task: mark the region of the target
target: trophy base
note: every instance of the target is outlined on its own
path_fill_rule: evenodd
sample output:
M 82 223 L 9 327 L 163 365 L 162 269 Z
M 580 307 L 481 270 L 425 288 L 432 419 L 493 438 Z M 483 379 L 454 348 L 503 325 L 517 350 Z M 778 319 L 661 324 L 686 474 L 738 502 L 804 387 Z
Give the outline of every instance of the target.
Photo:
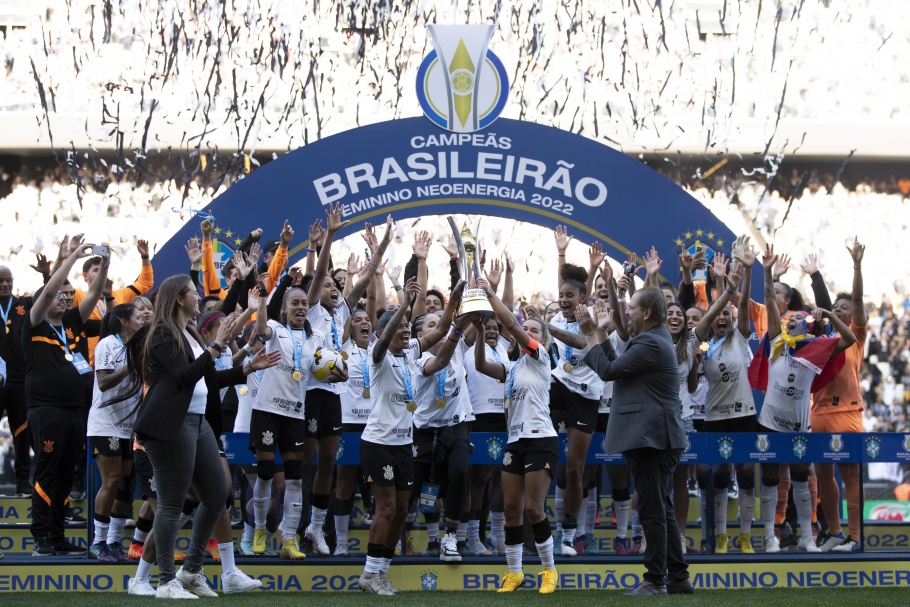
M 479 313 L 486 317 L 491 316 L 494 314 L 484 289 L 465 289 L 457 316 L 462 316 L 466 314 Z

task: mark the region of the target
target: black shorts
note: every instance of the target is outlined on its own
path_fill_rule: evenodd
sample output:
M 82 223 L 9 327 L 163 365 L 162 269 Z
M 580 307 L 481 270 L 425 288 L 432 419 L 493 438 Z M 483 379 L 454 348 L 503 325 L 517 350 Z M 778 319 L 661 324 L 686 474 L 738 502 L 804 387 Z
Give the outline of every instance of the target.
M 109 457 L 120 457 L 124 460 L 133 460 L 132 445 L 132 440 L 109 436 L 89 436 L 88 439 L 91 450 L 91 454 L 94 459 L 99 455 Z
M 414 429 L 413 440 L 413 461 L 421 463 L 431 464 L 434 448 L 434 435 L 435 437 L 435 461 L 439 463 L 444 461 L 450 449 L 457 446 L 467 449 L 469 453 L 473 451 L 468 423 L 464 422 L 450 426 L 434 429 Z
M 586 398 L 569 390 L 564 384 L 557 380 L 551 384 L 550 395 L 550 414 L 554 427 L 559 432 L 564 432 L 567 428 L 572 427 L 586 434 L 594 434 L 600 401 Z
M 506 417 L 504 413 L 484 413 L 476 415 L 474 420 L 469 423 L 470 432 L 486 432 L 507 433 L 507 426 Z
M 605 433 L 608 425 L 609 413 L 598 413 L 596 423 L 596 432 L 601 433 Z
M 412 492 L 414 483 L 414 473 L 412 453 L 412 445 L 382 445 L 361 440 L 360 449 L 361 465 L 368 481 L 381 486 L 395 486 L 397 490 Z
M 704 421 L 699 431 L 704 432 L 726 433 L 747 432 L 751 433 L 760 432 L 760 427 L 754 414 L 749 416 L 711 421 Z
M 341 436 L 343 427 L 340 398 L 338 394 L 323 389 L 311 389 L 306 392 L 305 402 L 306 436 L 310 438 L 318 438 L 334 436 Z
M 508 444 L 503 456 L 502 471 L 522 476 L 529 473 L 541 470 L 549 470 L 552 477 L 559 461 L 559 439 L 555 437 L 546 437 L 544 438 L 523 438 Z
M 342 433 L 362 434 L 366 428 L 366 424 L 342 424 Z
M 157 496 L 152 466 L 146 452 L 142 449 L 137 449 L 134 453 L 134 469 L 137 476 L 140 493 L 144 500 L 153 499 L 157 500 Z
M 693 417 L 692 420 L 694 428 L 696 432 L 704 432 L 704 426 L 705 422 L 704 418 L 699 418 L 697 419 Z
M 276 446 L 281 453 L 305 452 L 306 432 L 306 420 L 288 417 L 269 412 L 254 409 L 251 416 L 250 429 L 250 447 L 256 451 L 275 452 Z

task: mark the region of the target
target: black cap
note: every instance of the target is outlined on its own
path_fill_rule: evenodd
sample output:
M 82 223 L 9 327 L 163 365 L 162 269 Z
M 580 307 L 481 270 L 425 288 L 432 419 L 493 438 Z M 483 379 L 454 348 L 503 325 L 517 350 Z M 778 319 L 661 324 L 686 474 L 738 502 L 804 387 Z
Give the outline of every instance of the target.
M 263 247 L 263 253 L 274 252 L 279 247 L 280 243 L 280 239 L 273 239 L 266 241 Z

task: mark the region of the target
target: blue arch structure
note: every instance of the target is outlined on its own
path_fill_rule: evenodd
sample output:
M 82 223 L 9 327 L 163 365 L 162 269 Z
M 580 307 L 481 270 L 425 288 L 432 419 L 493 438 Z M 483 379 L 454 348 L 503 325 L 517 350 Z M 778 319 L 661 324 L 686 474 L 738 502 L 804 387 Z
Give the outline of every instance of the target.
M 276 235 L 285 218 L 305 237 L 307 228 L 331 202 L 342 202 L 350 225 L 337 235 L 338 239 L 361 229 L 364 221 L 381 224 L 388 213 L 397 220 L 439 214 L 495 215 L 553 228 L 561 224 L 569 226 L 570 234 L 584 242 L 600 241 L 609 256 L 624 260 L 627 250 L 642 254 L 654 245 L 664 261 L 662 278 L 676 285 L 679 281 L 677 255 L 682 248 L 702 244 L 711 250 L 728 250 L 736 236 L 700 203 L 674 183 L 638 161 L 593 140 L 555 128 L 522 121 L 499 119 L 486 131 L 458 134 L 444 131 L 425 118 L 406 118 L 355 128 L 308 145 L 271 162 L 234 185 L 205 208 L 216 220 L 222 242 L 232 249 L 251 230 L 261 226 L 267 235 Z M 183 244 L 199 232 L 197 222 L 189 222 L 159 250 L 154 261 L 157 276 L 168 276 L 188 269 Z M 290 264 L 303 257 L 308 241 L 297 239 L 289 252 Z M 762 273 L 753 272 L 753 297 L 760 300 Z M 514 255 L 521 256 L 520 243 L 512 246 Z

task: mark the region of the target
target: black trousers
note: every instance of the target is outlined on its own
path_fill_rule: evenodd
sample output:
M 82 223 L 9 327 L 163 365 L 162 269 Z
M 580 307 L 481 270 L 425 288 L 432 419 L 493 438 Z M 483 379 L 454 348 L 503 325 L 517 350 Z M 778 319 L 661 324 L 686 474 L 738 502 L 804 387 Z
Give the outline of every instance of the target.
M 663 585 L 668 581 L 682 581 L 689 577 L 671 495 L 674 470 L 682 453 L 683 449 L 665 450 L 641 448 L 623 452 L 633 476 L 638 495 L 638 511 L 646 542 L 644 579 L 658 585 Z
M 32 496 L 32 514 L 31 533 L 36 539 L 46 537 L 51 545 L 64 541 L 65 507 L 68 502 L 75 469 L 82 455 L 86 432 L 82 408 L 68 407 L 38 406 L 28 409 L 29 430 L 36 457 L 36 467 L 34 489 Z
M 0 417 L 6 410 L 9 420 L 10 431 L 13 435 L 13 445 L 15 452 L 15 466 L 16 488 L 17 492 L 24 492 L 29 488 L 30 467 L 29 438 L 24 383 L 8 381 L 4 387 L 0 388 Z

